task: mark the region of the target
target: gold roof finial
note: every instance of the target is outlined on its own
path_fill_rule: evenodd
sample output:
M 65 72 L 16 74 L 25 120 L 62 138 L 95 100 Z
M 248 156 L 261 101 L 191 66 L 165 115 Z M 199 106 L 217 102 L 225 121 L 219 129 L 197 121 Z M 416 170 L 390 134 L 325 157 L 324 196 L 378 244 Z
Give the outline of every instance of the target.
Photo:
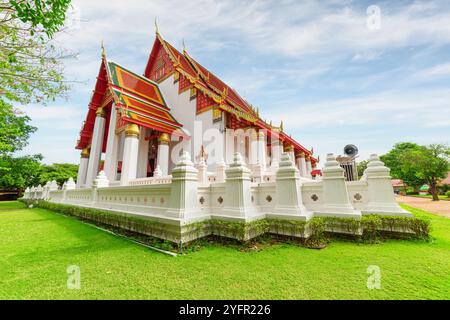
M 259 118 L 260 114 L 259 111 L 259 107 L 257 107 L 256 110 L 256 114 Z
M 159 34 L 159 28 L 157 22 L 157 17 L 155 16 L 154 24 L 155 26 L 155 32 L 158 36 Z
M 184 38 L 182 40 L 183 53 L 186 53 L 187 51 L 187 49 Z
M 102 58 L 105 58 L 106 56 L 106 51 L 104 46 L 104 42 L 102 39 L 101 44 L 102 54 Z
M 284 125 L 282 120 L 281 119 L 280 126 L 280 130 L 283 131 L 284 129 Z

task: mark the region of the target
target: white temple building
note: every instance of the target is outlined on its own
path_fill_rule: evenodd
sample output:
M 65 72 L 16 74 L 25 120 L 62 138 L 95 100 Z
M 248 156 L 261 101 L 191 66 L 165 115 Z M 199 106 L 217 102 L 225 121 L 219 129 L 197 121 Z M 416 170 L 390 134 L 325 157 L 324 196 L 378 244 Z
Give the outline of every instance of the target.
M 285 132 L 282 124 L 275 126 L 261 119 L 258 110 L 242 98 L 239 94 L 191 57 L 185 50 L 181 53 L 162 38 L 158 32 L 145 70 L 142 76 L 108 60 L 103 49 L 100 70 L 76 147 L 81 151 L 80 163 L 76 184 L 70 179 L 60 191 L 53 181 L 42 187 L 27 189 L 25 198 L 101 209 L 157 221 L 172 226 L 178 226 L 182 239 L 183 227 L 195 222 L 213 219 L 248 222 L 266 218 L 307 221 L 316 216 L 348 217 L 359 219 L 365 214 L 377 214 L 411 216 L 396 204 L 388 170 L 376 155 L 372 156 L 363 178 L 359 181 L 345 181 L 343 171 L 332 154 L 328 155 L 322 171 L 317 168 L 320 159 Z

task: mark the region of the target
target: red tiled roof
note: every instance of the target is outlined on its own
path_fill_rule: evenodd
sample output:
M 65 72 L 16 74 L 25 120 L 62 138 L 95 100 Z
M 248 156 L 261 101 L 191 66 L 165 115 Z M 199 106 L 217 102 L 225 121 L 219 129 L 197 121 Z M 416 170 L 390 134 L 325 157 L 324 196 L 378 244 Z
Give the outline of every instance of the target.
M 447 177 L 440 181 L 440 184 L 446 185 L 450 185 L 450 173 L 449 171 Z
M 214 99 L 218 104 L 220 108 L 226 111 L 234 113 L 239 118 L 249 120 L 257 126 L 266 130 L 271 134 L 278 135 L 284 141 L 293 145 L 295 149 L 311 156 L 312 152 L 304 147 L 295 140 L 283 132 L 279 132 L 279 128 L 273 127 L 261 119 L 249 103 L 244 99 L 232 88 L 190 56 L 186 51 L 180 52 L 165 40 L 157 32 L 155 41 L 146 68 L 144 75 L 149 78 L 150 68 L 156 57 L 155 55 L 161 45 L 169 56 L 174 66 L 190 78 L 191 83 L 192 83 L 206 94 Z M 318 162 L 318 159 L 311 157 L 312 161 Z
M 403 181 L 400 179 L 392 179 L 391 182 L 392 186 L 395 187 L 403 187 L 405 185 Z
M 80 138 L 77 143 L 76 148 L 81 149 L 88 147 L 91 142 L 96 115 L 96 110 L 102 107 L 105 102 L 112 100 L 106 98 L 109 94 L 118 109 L 118 121 L 123 124 L 127 122 L 135 123 L 158 131 L 181 136 L 187 136 L 186 132 L 182 129 L 182 124 L 178 123 L 174 117 L 170 114 L 170 110 L 163 97 L 157 84 L 146 78 L 138 75 L 123 67 L 113 62 L 109 62 L 103 57 L 94 92 L 89 105 L 89 111 L 80 133 Z

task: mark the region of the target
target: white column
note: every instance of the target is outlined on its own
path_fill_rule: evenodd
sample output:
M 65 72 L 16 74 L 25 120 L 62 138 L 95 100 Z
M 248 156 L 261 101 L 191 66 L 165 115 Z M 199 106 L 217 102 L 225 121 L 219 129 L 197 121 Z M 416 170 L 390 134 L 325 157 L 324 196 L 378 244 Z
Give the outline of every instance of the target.
M 111 107 L 110 120 L 108 130 L 107 144 L 106 149 L 104 167 L 104 171 L 109 181 L 116 181 L 117 166 L 118 148 L 119 138 L 116 134 L 117 110 L 114 104 Z
M 324 164 L 322 185 L 323 191 L 323 204 L 321 209 L 316 214 L 320 216 L 352 217 L 357 218 L 361 218 L 361 212 L 354 209 L 350 202 L 344 176 L 344 169 L 339 164 L 333 154 L 328 154 L 326 163 Z
M 239 152 L 244 160 L 245 163 L 245 134 L 244 130 L 240 129 L 235 131 L 237 138 L 237 144 L 235 152 Z
M 302 151 L 299 156 L 299 165 L 300 173 L 302 177 L 307 177 L 307 167 L 306 162 L 305 155 Z
M 141 127 L 141 129 L 139 141 L 138 164 L 138 168 L 137 175 L 138 178 L 143 178 L 147 176 L 148 155 L 149 147 L 149 142 L 150 141 L 146 140 L 147 130 L 145 127 Z
M 78 170 L 76 187 L 79 188 L 85 185 L 88 166 L 89 156 L 89 150 L 86 148 L 82 150 L 81 155 L 80 162 Z
M 157 165 L 160 167 L 162 175 L 163 176 L 167 176 L 168 174 L 169 158 L 169 147 L 170 137 L 167 133 L 163 133 L 159 136 L 158 141 L 158 142 Z
M 295 163 L 295 162 L 294 146 L 293 145 L 289 145 L 284 148 L 284 152 L 286 152 L 289 156 L 291 160 L 291 161 Z
M 272 153 L 271 166 L 276 167 L 278 168 L 283 147 L 282 142 L 277 139 L 273 138 L 272 141 L 271 150 L 272 148 Z
M 310 157 L 308 154 L 305 158 L 306 164 L 306 177 L 311 178 L 311 173 L 312 169 Z
M 267 163 L 266 164 L 267 152 L 266 141 L 264 131 L 260 130 L 258 133 L 258 159 L 257 159 L 262 168 L 263 171 L 266 171 Z
M 258 161 L 258 135 L 255 129 L 250 129 L 249 133 L 250 145 L 249 163 L 251 166 L 255 165 Z
M 225 132 L 225 162 L 227 163 L 231 163 L 233 158 L 234 148 L 234 130 L 232 129 L 227 128 Z
M 139 145 L 139 137 L 140 129 L 138 125 L 134 124 L 127 124 L 125 130 L 125 137 L 123 155 L 122 166 L 121 179 L 120 185 L 128 185 L 129 181 L 135 179 L 137 174 L 138 149 Z
M 96 112 L 96 118 L 93 131 L 93 135 L 91 143 L 90 155 L 89 160 L 86 178 L 86 187 L 90 187 L 93 181 L 96 177 L 99 171 L 100 161 L 102 150 L 103 141 L 105 124 L 105 113 L 103 109 L 99 108 Z
M 397 203 L 395 199 L 392 184 L 391 185 L 390 169 L 388 169 L 375 153 L 370 156 L 369 162 L 364 174 L 367 180 L 369 201 L 367 207 L 364 211 L 366 213 L 374 213 L 388 215 L 408 216 L 412 216 L 410 213 L 402 209 Z

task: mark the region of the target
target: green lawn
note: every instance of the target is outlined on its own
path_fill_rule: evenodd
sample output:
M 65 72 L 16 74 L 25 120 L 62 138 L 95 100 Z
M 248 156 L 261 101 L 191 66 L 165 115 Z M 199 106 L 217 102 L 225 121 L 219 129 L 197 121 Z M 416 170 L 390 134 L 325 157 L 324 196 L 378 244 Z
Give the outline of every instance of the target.
M 41 209 L 26 209 L 19 202 L 2 202 L 0 206 L 0 299 L 271 299 L 450 299 L 450 219 L 432 215 L 419 210 L 413 210 L 416 215 L 431 217 L 434 241 L 430 242 L 392 240 L 379 244 L 359 244 L 335 240 L 324 250 L 314 250 L 286 244 L 275 245 L 258 252 L 242 252 L 233 248 L 214 245 L 184 256 L 173 257 L 152 251 L 70 218 Z M 366 269 L 370 264 L 381 267 L 381 289 L 368 290 L 366 285 L 367 277 Z M 79 265 L 81 272 L 81 290 L 66 289 L 67 275 L 66 270 L 69 265 Z

